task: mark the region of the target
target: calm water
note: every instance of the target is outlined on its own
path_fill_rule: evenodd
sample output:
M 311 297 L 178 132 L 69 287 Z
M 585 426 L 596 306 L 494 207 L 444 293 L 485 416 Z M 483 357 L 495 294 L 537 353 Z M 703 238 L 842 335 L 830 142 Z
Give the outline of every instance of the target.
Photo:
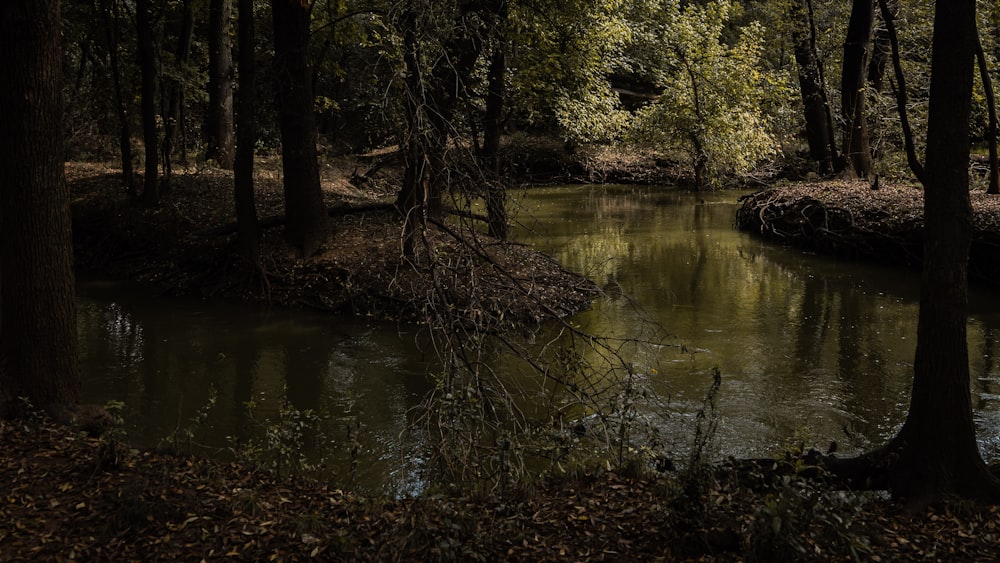
M 720 419 L 714 452 L 739 456 L 771 456 L 794 433 L 822 446 L 835 439 L 845 452 L 883 442 L 902 423 L 907 406 L 916 331 L 918 275 L 914 272 L 818 257 L 760 241 L 732 229 L 737 194 L 726 192 L 700 194 L 632 187 L 562 187 L 531 190 L 524 195 L 517 238 L 552 254 L 569 269 L 586 273 L 606 290 L 607 296 L 572 320 L 591 333 L 656 339 L 669 345 L 641 349 L 632 359 L 638 371 L 670 401 L 663 430 L 681 443 L 689 439 L 692 419 L 710 385 L 713 367 L 722 371 L 723 383 L 718 400 Z M 129 434 L 145 444 L 186 443 L 188 428 L 202 447 L 223 449 L 233 440 L 245 439 L 262 420 L 275 417 L 283 403 L 324 413 L 324 459 L 335 482 L 403 494 L 420 489 L 416 461 L 420 445 L 401 439 L 410 411 L 429 389 L 433 360 L 415 327 L 285 311 L 264 310 L 183 299 L 158 298 L 143 290 L 84 280 L 78 289 L 85 401 L 123 400 Z M 973 290 L 969 331 L 973 397 L 982 448 L 988 457 L 1000 457 L 1000 366 L 995 343 L 1000 332 L 1000 294 Z M 202 409 L 204 422 L 191 422 Z

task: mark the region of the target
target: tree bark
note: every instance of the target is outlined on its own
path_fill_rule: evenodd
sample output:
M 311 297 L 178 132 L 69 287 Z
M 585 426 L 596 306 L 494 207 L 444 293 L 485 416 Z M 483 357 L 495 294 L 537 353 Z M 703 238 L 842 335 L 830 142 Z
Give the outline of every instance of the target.
M 104 26 L 113 84 L 115 108 L 118 119 L 119 143 L 122 171 L 122 179 L 128 195 L 136 196 L 135 174 L 133 168 L 133 158 L 131 140 L 131 129 L 127 108 L 124 101 L 123 89 L 121 81 L 121 70 L 119 60 L 119 43 L 117 31 L 118 21 L 116 0 L 102 0 L 100 7 L 102 21 Z
M 872 54 L 868 65 L 867 76 L 867 84 L 875 92 L 880 94 L 883 90 L 885 71 L 891 55 L 891 47 L 889 26 L 892 25 L 898 8 L 898 0 L 877 0 L 880 5 L 885 5 L 884 9 L 880 10 L 881 23 L 874 28 L 874 35 L 872 43 Z
M 234 174 L 235 180 L 234 191 L 239 245 L 242 255 L 250 264 L 257 264 L 259 256 L 259 228 L 254 199 L 254 152 L 257 140 L 257 128 L 255 82 L 254 25 L 253 0 L 239 0 L 238 6 L 239 68 L 238 112 L 237 116 L 238 124 Z
M 156 115 L 156 97 L 158 78 L 158 71 L 156 61 L 156 46 L 154 41 L 149 0 L 136 0 L 136 16 L 137 36 L 141 77 L 141 103 L 143 134 L 145 149 L 145 167 L 143 189 L 143 200 L 150 205 L 158 205 L 161 196 L 158 175 L 158 131 Z
M 491 173 L 486 189 L 486 204 L 488 231 L 490 235 L 502 240 L 508 237 L 508 220 L 506 208 L 506 188 L 501 178 L 499 150 L 502 128 L 503 107 L 506 95 L 505 83 L 507 67 L 506 56 L 506 35 L 504 31 L 507 23 L 508 6 L 507 0 L 498 0 L 496 8 L 496 21 L 493 36 L 493 48 L 487 73 L 487 89 L 484 121 L 483 160 Z
M 976 36 L 975 0 L 940 0 L 936 3 L 926 156 L 924 252 L 913 388 L 908 415 L 902 428 L 886 447 L 861 458 L 861 465 L 877 464 L 892 492 L 914 504 L 926 504 L 949 494 L 1000 503 L 1000 480 L 993 476 L 981 457 L 976 440 L 970 397 L 970 377 L 966 334 L 967 318 L 967 263 L 971 232 L 971 209 L 969 193 L 970 119 Z M 858 467 L 850 461 L 832 464 L 834 468 Z
M 810 15 L 811 9 L 806 0 L 796 0 L 791 5 L 791 14 L 793 21 L 792 37 L 794 46 L 794 53 L 798 68 L 800 91 L 803 102 L 807 139 L 811 159 L 818 163 L 820 174 L 827 175 L 833 173 L 836 148 L 832 134 L 827 125 L 832 122 L 820 65 L 813 38 L 814 34 L 814 24 Z
M 209 47 L 209 80 L 208 93 L 209 97 L 206 130 L 206 159 L 215 160 L 221 168 L 232 169 L 234 161 L 233 116 L 233 63 L 230 30 L 232 15 L 232 7 L 231 0 L 211 0 L 210 6 L 208 39 Z
M 1000 158 L 998 154 L 997 140 L 998 132 L 998 120 L 994 90 L 981 40 L 977 32 L 976 51 L 977 61 L 987 103 L 989 122 L 986 135 L 989 153 L 989 175 L 987 193 L 993 195 L 1000 194 Z
M 25 397 L 35 406 L 58 416 L 79 401 L 80 381 L 72 259 L 70 199 L 63 168 L 61 53 L 60 5 L 58 0 L 9 0 L 0 5 L 0 75 L 7 82 L 0 95 L 0 181 L 0 415 L 17 414 L 19 397 Z
M 872 174 L 872 165 L 866 119 L 865 84 L 865 71 L 869 46 L 871 42 L 874 11 L 873 0 L 853 0 L 852 9 L 844 49 L 842 72 L 842 112 L 844 120 L 843 153 L 853 173 L 858 177 L 866 178 Z
M 898 38 L 895 27 L 895 19 L 889 5 L 889 0 L 878 0 L 890 46 L 891 58 L 897 84 L 894 92 L 897 104 L 897 110 L 904 139 L 904 146 L 909 167 L 919 182 L 924 184 L 924 169 L 917 156 L 912 132 L 908 118 L 908 93 L 904 74 L 901 63 L 899 49 Z
M 298 0 L 271 0 L 275 40 L 276 98 L 282 147 L 283 183 L 287 221 L 286 232 L 289 242 L 307 257 L 315 253 L 326 236 L 328 221 L 325 211 L 317 161 L 317 135 L 308 48 L 310 9 Z
M 165 170 L 169 170 L 175 143 L 180 145 L 181 162 L 186 162 L 187 154 L 184 139 L 184 125 L 182 119 L 182 109 L 185 98 L 185 91 L 183 79 L 178 78 L 185 75 L 189 64 L 195 24 L 194 19 L 193 0 L 183 0 L 182 9 L 182 19 L 179 31 L 177 48 L 175 54 L 175 78 L 171 79 L 167 88 L 166 117 L 164 124 L 163 162 Z

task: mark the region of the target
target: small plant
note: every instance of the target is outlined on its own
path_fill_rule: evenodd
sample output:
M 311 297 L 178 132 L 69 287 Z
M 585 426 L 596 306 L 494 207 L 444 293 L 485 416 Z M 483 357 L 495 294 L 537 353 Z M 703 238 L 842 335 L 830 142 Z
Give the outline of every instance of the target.
M 257 433 L 244 443 L 239 443 L 230 436 L 230 450 L 242 461 L 272 472 L 279 476 L 317 473 L 323 465 L 322 460 L 313 463 L 307 456 L 310 443 L 310 435 L 315 441 L 323 433 L 320 427 L 321 417 L 310 409 L 299 410 L 286 401 L 281 404 L 276 421 L 258 421 L 253 414 L 255 403 L 251 402 L 246 403 L 247 414 Z
M 201 428 L 205 425 L 212 410 L 215 406 L 217 402 L 217 391 L 214 386 L 209 386 L 209 396 L 207 402 L 198 409 L 194 415 L 190 418 L 185 426 L 181 427 L 180 420 L 181 416 L 178 412 L 178 422 L 170 436 L 163 439 L 161 443 L 168 443 L 175 452 L 182 452 L 181 445 L 185 446 L 188 453 L 191 453 L 193 446 L 195 445 L 194 440 L 197 430 Z M 178 404 L 178 410 L 180 412 L 182 405 Z

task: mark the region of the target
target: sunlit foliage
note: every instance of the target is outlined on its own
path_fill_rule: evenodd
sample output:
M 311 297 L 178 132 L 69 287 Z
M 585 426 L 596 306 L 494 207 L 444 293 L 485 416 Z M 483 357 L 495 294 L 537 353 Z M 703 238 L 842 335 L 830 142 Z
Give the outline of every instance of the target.
M 720 172 L 744 173 L 777 152 L 777 143 L 768 130 L 768 117 L 761 111 L 767 79 L 759 64 L 763 47 L 763 28 L 753 22 L 739 29 L 737 41 L 730 45 L 721 40 L 734 7 L 727 1 L 712 2 L 703 6 L 692 4 L 682 7 L 678 0 L 654 4 L 642 33 L 648 45 L 649 67 L 661 92 L 657 99 L 639 112 L 630 135 L 635 141 L 669 151 L 680 151 L 693 166 L 697 184 L 702 187 Z

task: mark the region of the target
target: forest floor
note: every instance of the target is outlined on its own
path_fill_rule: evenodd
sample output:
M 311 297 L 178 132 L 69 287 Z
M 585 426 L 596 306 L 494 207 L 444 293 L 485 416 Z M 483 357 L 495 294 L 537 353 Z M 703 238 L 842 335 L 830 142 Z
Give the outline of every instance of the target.
M 923 191 L 910 185 L 895 185 L 884 183 L 875 190 L 868 181 L 834 181 L 800 182 L 766 189 L 746 197 L 738 213 L 736 223 L 738 228 L 759 234 L 765 238 L 822 253 L 857 259 L 893 262 L 916 268 L 921 264 L 923 247 Z M 969 257 L 969 277 L 971 282 L 994 287 L 1000 285 L 1000 196 L 988 195 L 981 189 L 971 191 L 973 233 Z
M 843 492 L 788 470 L 795 465 L 776 461 L 758 468 L 696 465 L 679 471 L 581 472 L 523 484 L 518 489 L 473 495 L 439 491 L 411 499 L 365 497 L 305 479 L 283 478 L 248 466 L 183 455 L 133 449 L 112 432 L 96 438 L 37 418 L 0 423 L 0 481 L 8 484 L 0 497 L 0 560 L 322 560 L 717 561 L 752 560 L 997 561 L 1000 542 L 1000 508 L 955 501 L 911 511 L 880 494 Z M 339 216 L 334 234 L 318 258 L 303 262 L 284 249 L 279 226 L 264 231 L 264 272 L 247 271 L 234 257 L 232 234 L 218 234 L 231 220 L 231 176 L 208 168 L 174 176 L 174 189 L 159 208 L 148 208 L 127 199 L 113 170 L 99 165 L 73 164 L 67 170 L 72 189 L 78 261 L 83 269 L 160 285 L 166 290 L 339 311 L 407 316 L 419 307 L 402 303 L 426 299 L 426 285 L 416 274 L 400 274 L 398 227 L 389 211 L 377 210 Z M 512 277 L 546 295 L 545 287 L 563 294 L 524 306 L 502 297 L 481 307 L 517 307 L 522 322 L 556 311 L 566 315 L 587 305 L 594 291 L 587 281 L 518 245 L 495 245 Z M 324 186 L 330 208 L 387 201 L 389 190 L 374 182 L 360 189 L 347 182 L 348 174 L 324 172 Z M 260 216 L 276 215 L 281 206 L 280 183 L 273 167 L 264 166 L 258 176 Z M 483 277 L 492 275 L 493 263 L 479 262 Z M 346 281 L 378 288 L 367 292 L 342 283 Z M 461 244 L 439 231 L 441 244 Z M 848 209 L 846 198 L 832 207 Z
M 489 561 L 853 561 L 997 561 L 1000 542 L 1000 508 L 953 502 L 917 511 L 906 511 L 881 495 L 839 492 L 791 474 L 776 477 L 771 472 L 702 467 L 688 473 L 634 474 L 598 471 L 546 480 L 519 490 L 476 495 L 429 494 L 409 499 L 363 497 L 306 479 L 284 478 L 237 464 L 181 455 L 133 450 L 107 435 L 99 439 L 39 419 L 0 423 L 0 482 L 6 483 L 0 502 L 0 561 L 265 561 L 415 561 L 438 560 Z
M 189 294 L 287 307 L 309 308 L 328 312 L 421 321 L 428 307 L 445 304 L 496 329 L 511 329 L 553 317 L 565 317 L 588 307 L 598 290 L 589 280 L 560 266 L 556 261 L 523 245 L 492 239 L 466 219 L 449 220 L 447 229 L 429 223 L 413 261 L 402 259 L 401 217 L 392 204 L 397 181 L 391 167 L 379 179 L 368 178 L 357 187 L 350 182 L 351 170 L 345 162 L 324 169 L 322 188 L 331 219 L 328 238 L 316 255 L 303 259 L 284 241 L 283 195 L 278 162 L 262 159 L 255 175 L 256 206 L 262 227 L 259 265 L 251 265 L 239 255 L 236 241 L 232 173 L 213 168 L 191 169 L 173 175 L 168 192 L 159 206 L 148 206 L 124 193 L 119 171 L 100 164 L 69 163 L 66 170 L 72 196 L 75 257 L 79 270 L 95 276 L 153 284 L 168 294 Z M 458 283 L 434 283 L 444 276 L 453 277 Z

